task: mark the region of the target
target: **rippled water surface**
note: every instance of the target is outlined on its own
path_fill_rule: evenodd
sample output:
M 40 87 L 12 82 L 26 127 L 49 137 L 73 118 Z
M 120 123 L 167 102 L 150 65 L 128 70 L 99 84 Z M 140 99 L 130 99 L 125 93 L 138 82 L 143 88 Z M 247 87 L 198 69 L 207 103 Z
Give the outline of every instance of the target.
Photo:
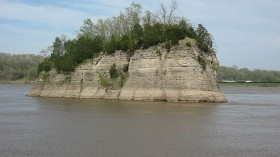
M 280 156 L 280 88 L 256 87 L 226 87 L 222 89 L 230 101 L 226 103 L 181 103 L 125 101 L 68 99 L 28 97 L 24 96 L 31 87 L 30 85 L 0 85 L 0 156 L 15 157 L 104 157 L 170 157 L 201 156 L 233 156 L 250 156 L 254 157 L 275 156 Z

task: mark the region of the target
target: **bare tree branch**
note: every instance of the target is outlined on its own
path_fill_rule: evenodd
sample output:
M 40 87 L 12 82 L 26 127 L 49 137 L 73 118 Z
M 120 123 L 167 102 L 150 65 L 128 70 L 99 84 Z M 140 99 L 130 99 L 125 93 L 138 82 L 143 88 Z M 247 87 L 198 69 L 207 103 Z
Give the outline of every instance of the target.
M 162 3 L 160 3 L 160 15 L 162 19 L 162 22 L 165 24 L 171 24 L 175 18 L 175 14 L 177 9 L 178 9 L 178 4 L 176 0 L 172 0 L 170 5 L 169 8 L 169 9 Z
M 163 23 L 166 24 L 166 20 L 167 10 L 166 6 L 162 3 L 160 5 L 161 12 L 160 13 L 162 17 Z
M 175 12 L 178 8 L 178 4 L 176 0 L 172 0 L 170 7 L 169 15 L 168 16 L 167 22 L 169 25 L 172 21 L 172 20 L 175 16 Z

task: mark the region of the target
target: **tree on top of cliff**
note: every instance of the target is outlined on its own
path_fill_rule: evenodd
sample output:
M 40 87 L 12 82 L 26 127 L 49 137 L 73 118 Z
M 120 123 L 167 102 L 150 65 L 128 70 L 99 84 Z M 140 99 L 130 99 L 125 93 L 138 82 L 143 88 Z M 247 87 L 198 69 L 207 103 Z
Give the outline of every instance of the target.
M 198 26 L 196 30 L 197 37 L 196 39 L 198 44 L 198 48 L 199 47 L 206 52 L 209 52 L 213 46 L 213 40 L 212 36 L 208 31 L 202 24 L 198 24 Z
M 196 28 L 183 17 L 176 16 L 176 12 L 179 4 L 174 0 L 173 0 L 168 8 L 162 4 L 160 6 L 160 11 L 158 14 L 150 11 L 146 11 L 143 14 L 143 7 L 139 4 L 133 3 L 117 16 L 105 19 L 100 19 L 94 22 L 90 19 L 85 19 L 83 25 L 81 26 L 77 36 L 75 39 L 65 41 L 60 37 L 56 37 L 55 41 L 53 44 L 53 52 L 48 62 L 53 62 L 58 72 L 70 72 L 74 70 L 74 67 L 81 63 L 85 60 L 98 55 L 102 51 L 108 54 L 113 54 L 117 49 L 131 54 L 135 50 L 142 48 L 146 48 L 165 42 L 171 43 L 173 45 L 178 44 L 178 41 L 187 37 L 195 39 L 198 47 L 204 52 L 207 53 L 212 52 L 212 47 L 213 43 L 211 34 L 207 30 L 207 29 L 200 24 Z M 72 64 L 68 66 L 61 62 L 66 61 Z M 49 69 L 42 69 L 41 70 L 46 71 Z

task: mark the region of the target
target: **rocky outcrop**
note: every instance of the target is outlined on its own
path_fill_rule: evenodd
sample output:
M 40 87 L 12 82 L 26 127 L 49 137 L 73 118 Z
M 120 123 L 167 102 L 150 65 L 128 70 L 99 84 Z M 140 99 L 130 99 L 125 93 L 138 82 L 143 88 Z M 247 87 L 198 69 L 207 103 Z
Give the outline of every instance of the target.
M 222 102 L 226 101 L 225 96 L 219 90 L 216 78 L 216 73 L 218 62 L 214 53 L 209 54 L 203 53 L 195 46 L 189 47 L 181 41 L 180 45 L 171 48 L 169 52 L 161 45 L 147 49 L 136 50 L 132 57 L 128 57 L 126 53 L 118 51 L 113 55 L 101 55 L 93 60 L 81 65 L 70 75 L 59 74 L 54 70 L 42 74 L 37 83 L 28 94 L 30 96 L 57 97 L 90 98 L 125 100 L 154 100 L 173 101 L 196 102 Z M 110 67 L 115 63 L 120 69 L 128 65 L 127 77 L 122 87 L 118 88 L 114 87 L 105 87 L 100 84 L 100 75 L 108 76 Z M 205 65 L 197 60 L 199 55 L 205 61 Z

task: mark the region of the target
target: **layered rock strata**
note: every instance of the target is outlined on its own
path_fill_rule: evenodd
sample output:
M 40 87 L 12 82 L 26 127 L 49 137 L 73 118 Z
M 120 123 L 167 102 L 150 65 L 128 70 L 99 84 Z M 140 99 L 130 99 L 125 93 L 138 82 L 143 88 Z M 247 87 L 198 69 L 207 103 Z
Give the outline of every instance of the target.
M 216 73 L 218 61 L 214 53 L 202 53 L 196 46 L 188 47 L 181 44 L 178 46 L 172 47 L 169 52 L 161 45 L 147 49 L 142 49 L 135 51 L 133 57 L 128 57 L 126 53 L 118 51 L 113 55 L 101 55 L 93 60 L 83 64 L 76 68 L 75 72 L 69 75 L 59 74 L 54 70 L 47 73 L 42 74 L 37 83 L 28 94 L 30 96 L 55 97 L 88 98 L 127 100 L 146 100 L 151 101 L 155 100 L 170 101 L 199 102 L 223 102 L 227 101 L 225 97 L 219 90 L 216 78 Z M 105 87 L 100 84 L 100 74 L 109 75 L 109 69 L 115 63 L 119 69 L 128 66 L 127 77 L 122 87 L 116 88 Z M 205 60 L 205 65 L 198 61 L 198 56 L 200 56 Z

